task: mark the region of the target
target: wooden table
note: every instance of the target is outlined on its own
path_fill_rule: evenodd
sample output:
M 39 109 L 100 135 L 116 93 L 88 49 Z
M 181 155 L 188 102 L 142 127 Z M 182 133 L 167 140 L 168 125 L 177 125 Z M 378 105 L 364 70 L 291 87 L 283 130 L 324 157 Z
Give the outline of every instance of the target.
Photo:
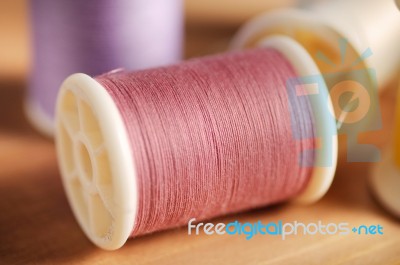
M 379 224 L 384 227 L 384 235 L 356 235 L 352 233 L 348 235 L 320 236 L 291 236 L 285 240 L 272 236 L 256 236 L 248 241 L 242 236 L 188 236 L 186 227 L 129 240 L 122 249 L 111 252 L 100 250 L 90 243 L 81 231 L 73 217 L 62 188 L 52 141 L 37 134 L 28 124 L 23 113 L 23 101 L 26 78 L 26 66 L 22 69 L 17 69 L 15 75 L 8 75 L 0 80 L 0 264 L 172 264 L 372 264 L 400 264 L 400 221 L 393 218 L 377 205 L 368 190 L 367 181 L 372 164 L 364 163 L 347 163 L 341 160 L 333 186 L 325 197 L 315 205 L 303 206 L 288 204 L 276 206 L 213 220 L 214 223 L 238 220 L 242 222 L 255 222 L 259 220 L 266 222 L 282 220 L 286 222 L 299 221 L 306 223 L 311 222 L 348 222 L 354 226 L 362 224 L 370 225 Z M 206 29 L 190 26 L 187 33 L 187 57 L 215 52 L 226 49 L 229 39 L 236 29 Z M 361 140 L 383 146 L 389 138 L 394 104 L 395 81 L 381 95 L 381 101 L 384 128 L 380 131 L 365 134 Z

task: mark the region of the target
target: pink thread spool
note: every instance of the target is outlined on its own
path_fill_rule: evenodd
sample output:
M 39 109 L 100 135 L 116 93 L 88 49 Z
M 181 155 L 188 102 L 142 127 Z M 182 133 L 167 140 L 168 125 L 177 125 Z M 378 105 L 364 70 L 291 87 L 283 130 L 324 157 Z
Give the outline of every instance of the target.
M 164 221 L 158 218 L 149 224 L 136 223 L 139 214 L 147 214 L 145 209 L 138 209 L 144 200 L 138 196 L 144 193 L 141 189 L 146 184 L 152 190 L 152 183 L 141 183 L 138 174 L 138 161 L 132 158 L 132 144 L 143 139 L 132 139 L 129 133 L 133 129 L 141 130 L 140 125 L 134 126 L 126 124 L 127 115 L 102 83 L 102 76 L 96 80 L 84 74 L 77 74 L 68 78 L 62 85 L 58 99 L 56 140 L 58 156 L 64 186 L 73 211 L 81 227 L 92 242 L 104 249 L 116 249 L 122 246 L 130 236 L 135 236 L 136 227 L 142 225 L 153 225 L 147 232 L 165 229 L 175 226 L 170 222 L 163 226 L 156 223 Z M 306 203 L 314 202 L 324 195 L 331 183 L 335 172 L 337 155 L 337 143 L 335 122 L 333 117 L 325 111 L 327 107 L 332 108 L 329 96 L 319 101 L 310 101 L 315 117 L 314 130 L 322 137 L 332 137 L 332 149 L 315 149 L 314 165 L 306 182 L 306 186 L 296 191 L 289 191 L 284 197 L 270 198 L 266 191 L 264 202 L 263 196 L 255 197 L 256 202 L 254 204 L 247 200 L 242 204 L 232 209 L 213 210 L 209 204 L 203 205 L 202 209 L 211 211 L 200 218 L 210 218 L 227 213 L 257 207 L 276 201 L 287 200 L 295 196 L 295 201 Z M 299 76 L 319 75 L 319 71 L 307 52 L 297 42 L 285 37 L 275 37 L 262 43 L 263 47 L 278 51 L 292 66 Z M 204 178 L 202 182 L 196 182 L 194 189 L 199 190 L 201 194 L 208 194 L 209 189 L 218 189 L 222 187 L 204 186 L 208 181 Z M 153 84 L 157 84 L 157 79 L 162 85 L 163 74 L 154 75 L 150 72 L 143 72 L 151 77 Z M 192 175 L 180 176 L 170 183 L 176 184 L 186 181 Z M 271 193 L 277 194 L 284 189 L 285 185 L 279 187 L 271 186 Z M 330 166 L 320 166 L 330 155 L 332 159 Z M 327 89 L 323 83 L 318 92 L 327 95 Z M 168 196 L 184 195 L 177 191 L 171 191 Z M 159 210 L 157 205 L 146 209 L 151 211 Z M 135 96 L 127 94 L 123 99 L 129 102 L 129 98 Z M 150 143 L 154 144 L 155 138 L 146 138 Z M 178 212 L 179 205 L 169 205 Z M 230 176 L 223 176 L 224 180 L 229 182 Z M 281 122 L 270 117 L 277 125 Z M 190 73 L 196 75 L 196 70 L 192 69 Z M 219 126 L 227 126 L 216 121 Z M 175 76 L 181 78 L 178 71 Z M 245 89 L 239 85 L 236 89 Z M 119 80 L 115 74 L 115 82 Z M 289 154 L 294 150 L 286 150 Z M 150 161 L 156 165 L 158 161 Z M 253 194 L 251 189 L 247 195 Z M 186 202 L 194 199 L 186 198 Z M 155 193 L 154 201 L 158 200 Z M 200 139 L 193 139 L 195 143 Z M 190 70 L 181 70 L 186 73 Z M 174 210 L 171 214 L 177 214 Z M 183 216 L 189 218 L 194 216 Z M 150 195 L 149 200 L 153 199 Z

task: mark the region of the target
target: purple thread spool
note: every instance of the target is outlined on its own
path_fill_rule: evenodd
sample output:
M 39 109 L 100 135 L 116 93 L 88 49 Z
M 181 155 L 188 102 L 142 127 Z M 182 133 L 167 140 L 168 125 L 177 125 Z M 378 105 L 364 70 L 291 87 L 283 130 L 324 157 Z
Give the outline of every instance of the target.
M 91 0 L 81 1 L 59 0 L 31 0 L 31 10 L 33 38 L 33 64 L 29 84 L 26 108 L 28 117 L 33 125 L 42 132 L 48 135 L 53 135 L 54 110 L 57 94 L 62 81 L 69 75 L 76 72 L 84 72 L 90 75 L 97 75 L 118 68 L 134 70 L 173 63 L 181 59 L 183 32 L 183 9 L 182 0 Z

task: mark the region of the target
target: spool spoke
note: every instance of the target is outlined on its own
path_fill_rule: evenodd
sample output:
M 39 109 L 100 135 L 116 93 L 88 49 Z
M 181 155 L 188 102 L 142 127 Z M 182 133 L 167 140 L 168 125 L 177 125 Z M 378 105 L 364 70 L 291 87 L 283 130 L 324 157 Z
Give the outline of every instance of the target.
M 104 141 L 103 142 L 103 137 L 101 133 L 100 127 L 98 123 L 97 118 L 89 106 L 84 100 L 80 100 L 79 103 L 79 108 L 80 124 L 83 132 L 87 137 L 87 138 L 90 143 L 93 150 L 99 147 Z
M 104 203 L 98 194 L 89 196 L 89 224 L 91 232 L 95 235 L 99 237 L 107 237 L 110 232 L 109 230 L 112 225 L 113 219 L 110 213 L 106 207 L 105 209 Z
M 75 178 L 71 180 L 69 184 L 72 197 L 72 201 L 73 199 L 74 201 L 75 210 L 78 211 L 80 218 L 81 216 L 81 221 L 86 224 L 88 219 L 88 210 L 87 203 L 85 197 L 85 191 L 82 186 L 80 180 L 77 178 Z
M 96 160 L 95 164 L 96 170 L 94 181 L 99 194 L 105 204 L 112 202 L 113 201 L 109 199 L 113 197 L 112 173 L 111 171 L 109 158 L 107 152 L 104 153 L 105 147 L 101 147 L 96 150 L 97 155 L 96 156 Z M 113 205 L 106 205 L 107 209 L 112 209 Z
M 75 125 L 78 124 L 74 122 L 73 119 L 75 119 L 74 115 L 70 113 L 63 113 L 63 115 L 61 117 L 61 123 L 64 128 L 68 134 L 68 135 L 72 140 L 72 136 L 77 134 L 75 133 L 79 131 L 79 126 Z
M 115 207 L 115 205 L 111 205 L 113 196 L 112 197 L 113 191 L 112 186 L 110 185 L 99 184 L 101 185 L 97 185 L 98 193 L 98 194 L 102 200 L 105 207 L 106 208 L 108 209 L 109 213 L 113 218 L 114 216 L 113 207 Z
M 96 158 L 100 156 L 106 151 L 106 147 L 105 147 L 104 143 L 103 143 L 94 150 L 94 154 Z
M 67 91 L 64 97 L 61 105 L 62 111 L 61 119 L 63 123 L 63 124 L 69 133 L 70 137 L 78 132 L 80 128 L 79 119 L 79 115 L 76 96 L 71 91 Z
M 62 151 L 65 157 L 65 163 L 61 163 L 63 164 L 61 166 L 65 168 L 65 173 L 66 171 L 68 175 L 74 174 L 76 171 L 76 167 L 73 152 L 73 142 L 71 137 L 71 133 L 68 130 L 66 126 L 62 122 L 60 133 L 60 138 Z
M 80 98 L 78 98 L 77 101 L 77 106 L 78 120 L 80 131 L 82 131 L 84 126 L 84 122 L 85 122 L 82 116 L 83 111 L 82 108 L 83 110 L 82 103 L 83 105 L 83 100 Z

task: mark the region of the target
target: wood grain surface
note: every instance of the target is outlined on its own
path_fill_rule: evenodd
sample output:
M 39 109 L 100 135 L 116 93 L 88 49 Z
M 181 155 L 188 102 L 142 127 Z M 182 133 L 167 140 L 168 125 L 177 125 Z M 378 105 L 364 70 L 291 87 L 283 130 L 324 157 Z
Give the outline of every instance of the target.
M 149 264 L 343 264 L 400 264 L 400 221 L 393 218 L 380 208 L 369 192 L 367 182 L 372 164 L 366 163 L 346 163 L 342 156 L 333 185 L 327 195 L 315 205 L 301 206 L 288 203 L 213 220 L 214 223 L 238 220 L 242 222 L 255 222 L 259 220 L 266 222 L 282 220 L 286 222 L 299 221 L 306 223 L 311 222 L 348 222 L 354 226 L 364 224 L 368 225 L 379 224 L 384 227 L 384 235 L 358 235 L 351 233 L 347 235 L 321 236 L 291 236 L 284 240 L 279 237 L 269 236 L 256 236 L 248 241 L 242 236 L 208 236 L 203 234 L 199 236 L 189 236 L 185 227 L 129 240 L 124 247 L 119 250 L 111 252 L 100 250 L 90 243 L 78 226 L 67 203 L 61 183 L 52 141 L 37 134 L 29 125 L 24 117 L 23 106 L 27 78 L 26 73 L 27 66 L 23 63 L 15 65 L 17 75 L 5 75 L 0 80 L 0 264 Z M 225 49 L 235 29 L 198 28 L 190 26 L 187 31 L 186 54 L 189 57 L 217 52 Z M 383 119 L 383 130 L 366 133 L 361 137 L 363 142 L 372 143 L 382 147 L 389 140 L 392 124 L 396 85 L 396 81 L 380 95 Z M 17 46 L 10 45 L 4 49 L 11 53 L 18 53 L 23 45 Z

